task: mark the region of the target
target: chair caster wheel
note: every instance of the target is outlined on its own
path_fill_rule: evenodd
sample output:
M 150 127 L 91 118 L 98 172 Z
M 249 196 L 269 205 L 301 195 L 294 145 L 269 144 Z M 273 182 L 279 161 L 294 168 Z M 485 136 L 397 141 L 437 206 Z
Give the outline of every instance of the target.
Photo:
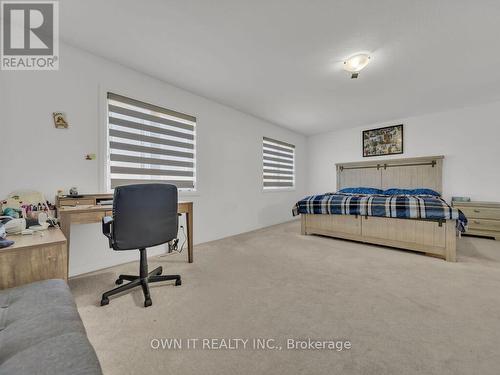
M 123 279 L 119 278 L 115 281 L 116 286 L 117 285 L 119 285 L 123 284 Z
M 144 307 L 148 307 L 152 305 L 152 300 L 150 299 L 146 299 L 144 302 Z
M 109 299 L 107 298 L 102 298 L 100 304 L 102 306 L 108 305 L 109 303 Z
M 177 279 L 175 283 L 175 286 L 179 286 L 182 285 L 181 279 Z

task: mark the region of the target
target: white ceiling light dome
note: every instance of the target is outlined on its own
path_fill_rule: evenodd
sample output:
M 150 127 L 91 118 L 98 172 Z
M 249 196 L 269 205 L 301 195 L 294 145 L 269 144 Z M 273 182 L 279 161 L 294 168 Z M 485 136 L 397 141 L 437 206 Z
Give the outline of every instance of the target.
M 371 58 L 369 54 L 364 53 L 360 53 L 353 56 L 344 61 L 343 67 L 344 69 L 352 74 L 351 78 L 357 78 L 360 71 L 364 68 L 369 64 Z

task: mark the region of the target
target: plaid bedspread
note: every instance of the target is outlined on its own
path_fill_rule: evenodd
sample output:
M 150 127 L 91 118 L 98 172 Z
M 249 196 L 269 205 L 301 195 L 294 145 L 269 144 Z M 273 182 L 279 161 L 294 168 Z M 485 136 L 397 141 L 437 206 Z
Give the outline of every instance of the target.
M 309 196 L 297 202 L 292 211 L 294 217 L 299 214 L 327 214 L 371 216 L 397 218 L 418 219 L 441 220 L 452 219 L 457 220 L 457 229 L 464 232 L 467 225 L 467 220 L 465 216 L 462 212 L 448 205 L 442 198 L 428 195 L 371 195 L 336 193 L 328 193 L 324 194 Z

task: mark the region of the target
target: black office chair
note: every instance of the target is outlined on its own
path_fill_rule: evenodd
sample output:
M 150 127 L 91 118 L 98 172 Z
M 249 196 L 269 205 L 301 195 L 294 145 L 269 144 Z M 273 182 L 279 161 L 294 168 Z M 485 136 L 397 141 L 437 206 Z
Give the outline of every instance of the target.
M 181 285 L 181 275 L 161 275 L 162 271 L 161 266 L 148 273 L 146 248 L 170 242 L 177 237 L 178 227 L 178 216 L 177 212 L 178 194 L 176 186 L 167 184 L 138 184 L 117 187 L 116 186 L 113 201 L 113 217 L 104 217 L 102 223 L 103 233 L 109 239 L 110 247 L 117 251 L 138 249 L 140 253 L 140 275 L 119 275 L 116 284 L 121 286 L 106 292 L 102 295 L 101 306 L 109 304 L 109 297 L 116 294 L 126 291 L 138 286 L 142 287 L 145 299 L 144 307 L 152 306 L 149 290 L 148 283 L 175 280 L 175 285 Z M 131 281 L 122 286 L 123 280 Z

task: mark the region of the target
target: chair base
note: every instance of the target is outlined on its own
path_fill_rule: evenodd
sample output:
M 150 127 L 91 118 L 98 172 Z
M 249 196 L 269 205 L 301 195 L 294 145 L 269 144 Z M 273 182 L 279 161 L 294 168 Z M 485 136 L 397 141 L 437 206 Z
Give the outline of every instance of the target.
M 145 249 L 139 249 L 141 252 L 140 271 L 141 275 L 119 275 L 118 279 L 114 282 L 118 285 L 118 287 L 103 293 L 100 305 L 104 306 L 109 304 L 109 297 L 129 290 L 141 285 L 145 299 L 144 306 L 148 307 L 152 305 L 152 301 L 150 296 L 148 284 L 151 283 L 175 280 L 175 285 L 177 286 L 181 285 L 181 275 L 161 275 L 163 270 L 161 266 L 148 273 L 147 266 L 146 253 Z M 129 283 L 122 285 L 124 280 L 129 281 Z

